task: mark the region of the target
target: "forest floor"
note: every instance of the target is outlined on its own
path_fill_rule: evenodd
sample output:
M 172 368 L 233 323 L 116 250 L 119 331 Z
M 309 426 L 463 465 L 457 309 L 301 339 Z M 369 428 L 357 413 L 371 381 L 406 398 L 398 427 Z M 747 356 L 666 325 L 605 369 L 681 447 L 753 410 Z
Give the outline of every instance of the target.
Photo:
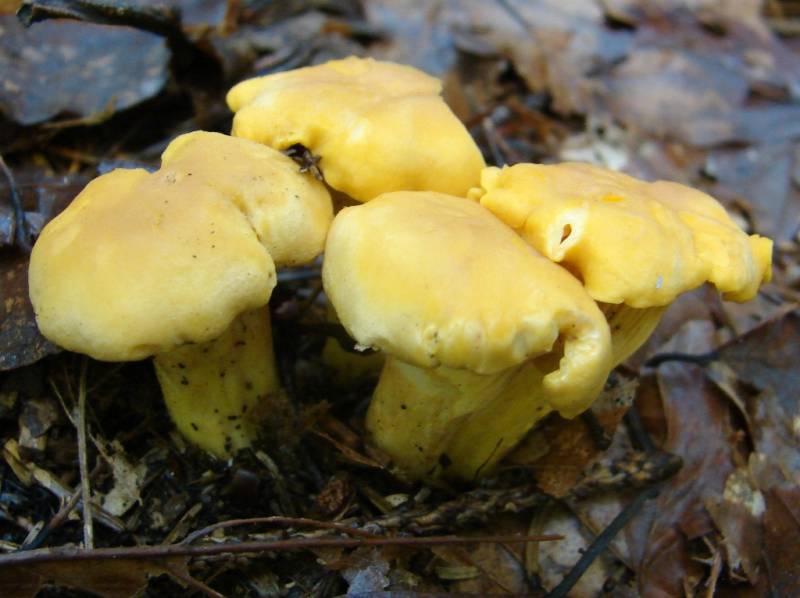
M 565 596 L 800 596 L 800 129 L 800 1 L 693 0 L 440 0 L 422 3 L 403 0 L 186 1 L 178 14 L 165 3 L 135 2 L 117 11 L 90 0 L 24 2 L 20 14 L 35 22 L 26 29 L 16 14 L 19 2 L 0 2 L 0 281 L 0 444 L 0 596 L 244 595 L 249 596 Z M 343 380 L 320 359 L 328 327 L 317 266 L 282 273 L 270 304 L 284 395 L 258 444 L 223 463 L 186 444 L 171 426 L 150 362 L 104 363 L 60 350 L 40 336 L 26 289 L 29 248 L 38 231 L 93 178 L 118 166 L 157 167 L 160 154 L 173 137 L 192 130 L 231 131 L 224 93 L 241 79 L 353 54 L 413 65 L 444 80 L 444 97 L 478 142 L 488 163 L 589 161 L 651 180 L 670 179 L 705 190 L 723 202 L 744 229 L 774 238 L 773 278 L 749 304 L 724 303 L 714 289 L 698 288 L 675 301 L 647 345 L 614 373 L 591 413 L 573 420 L 548 417 L 492 477 L 474 485 L 432 487 L 402 481 L 382 454 L 365 442 L 363 418 L 376 377 Z M 81 505 L 82 483 L 88 483 L 92 497 L 89 519 Z M 80 428 L 87 430 L 86 453 L 77 449 Z

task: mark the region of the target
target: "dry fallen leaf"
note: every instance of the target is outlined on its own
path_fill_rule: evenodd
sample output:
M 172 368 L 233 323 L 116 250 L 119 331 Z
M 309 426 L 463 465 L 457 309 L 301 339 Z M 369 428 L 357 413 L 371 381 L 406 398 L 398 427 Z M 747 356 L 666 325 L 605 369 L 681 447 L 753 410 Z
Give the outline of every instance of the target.
M 658 498 L 646 504 L 639 516 L 633 520 L 625 531 L 630 561 L 635 565 L 639 590 L 674 595 L 683 592 L 683 579 L 700 577 L 703 569 L 689 558 L 688 542 L 713 530 L 713 526 L 703 504 L 708 500 L 722 495 L 726 478 L 734 468 L 734 448 L 731 444 L 732 427 L 728 403 L 717 388 L 707 381 L 701 367 L 685 363 L 665 363 L 657 370 L 658 395 L 650 395 L 651 400 L 659 400 L 666 434 L 661 449 L 680 456 L 684 463 L 677 475 L 665 482 Z M 712 347 L 714 332 L 709 322 L 690 321 L 665 349 L 692 354 L 706 353 Z M 651 406 L 642 410 L 647 413 L 658 407 Z
M 169 52 L 163 39 L 153 34 L 128 28 L 70 22 L 48 22 L 35 24 L 26 29 L 18 21 L 16 15 L 0 15 L 0 71 L 4 76 L 4 84 L 0 88 L 0 112 L 21 125 L 34 125 L 61 115 L 96 121 L 104 120 L 116 112 L 134 105 L 157 94 L 167 81 Z
M 40 334 L 36 325 L 32 308 L 28 296 L 28 282 L 27 278 L 28 256 L 5 252 L 0 255 L 0 277 L 3 281 L 0 285 L 0 338 L 0 371 L 14 369 L 37 361 L 47 355 L 57 352 L 58 348 Z
M 187 557 L 168 557 L 159 562 L 133 558 L 54 561 L 21 565 L 4 565 L 0 571 L 0 595 L 9 598 L 31 598 L 36 595 L 46 586 L 57 586 L 90 592 L 109 598 L 127 598 L 137 593 L 145 587 L 150 577 L 173 571 L 186 576 Z

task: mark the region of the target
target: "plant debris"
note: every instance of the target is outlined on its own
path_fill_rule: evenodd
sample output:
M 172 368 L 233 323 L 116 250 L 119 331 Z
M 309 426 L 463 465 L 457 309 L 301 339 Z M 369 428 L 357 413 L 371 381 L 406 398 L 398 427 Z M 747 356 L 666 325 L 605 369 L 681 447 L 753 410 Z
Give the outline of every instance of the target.
M 95 0 L 24 1 L 25 28 L 5 2 L 0 17 L 0 155 L 5 166 L 0 180 L 0 592 L 3 596 L 256 595 L 283 596 L 604 595 L 800 595 L 800 408 L 797 396 L 800 348 L 800 56 L 800 13 L 795 2 L 592 0 L 573 2 L 504 0 L 420 3 L 388 0 L 132 2 L 116 9 Z M 749 305 L 724 304 L 709 288 L 697 289 L 676 301 L 647 345 L 613 373 L 600 400 L 582 417 L 567 421 L 553 414 L 538 425 L 490 479 L 464 486 L 412 484 L 400 477 L 365 435 L 363 416 L 376 379 L 371 365 L 357 379 L 343 376 L 321 357 L 328 338 L 353 348 L 340 326 L 329 323 L 317 265 L 281 272 L 271 302 L 275 348 L 285 394 L 256 445 L 222 462 L 185 443 L 170 422 L 149 363 L 100 363 L 60 350 L 38 334 L 26 288 L 31 239 L 93 178 L 115 166 L 152 167 L 171 139 L 190 130 L 230 131 L 231 119 L 223 95 L 244 78 L 318 63 L 352 54 L 409 63 L 443 79 L 445 99 L 469 129 L 490 164 L 586 160 L 648 179 L 666 178 L 695 186 L 719 198 L 745 230 L 774 237 L 773 279 Z M 325 163 L 298 146 L 293 157 L 320 177 Z

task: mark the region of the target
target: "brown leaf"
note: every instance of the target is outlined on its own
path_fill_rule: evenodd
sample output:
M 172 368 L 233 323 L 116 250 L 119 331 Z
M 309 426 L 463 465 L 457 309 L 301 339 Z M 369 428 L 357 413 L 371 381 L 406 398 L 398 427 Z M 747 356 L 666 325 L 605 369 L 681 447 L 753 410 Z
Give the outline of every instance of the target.
M 704 170 L 717 180 L 716 196 L 749 199 L 752 203 L 752 218 L 757 231 L 777 240 L 788 240 L 795 234 L 800 213 L 800 202 L 792 182 L 796 158 L 796 149 L 791 143 L 779 143 L 761 144 L 744 148 L 726 148 L 713 151 L 709 154 Z
M 28 256 L 11 250 L 0 253 L 0 338 L 0 372 L 27 365 L 58 351 L 57 347 L 41 336 L 36 325 L 28 294 Z M 32 234 L 38 233 L 47 221 L 63 210 L 86 183 L 86 177 L 79 175 L 52 177 L 44 175 L 39 168 L 21 169 L 15 175 L 17 186 Z M 8 198 L 8 183 L 4 179 L 0 183 L 0 198 Z
M 635 380 L 615 372 L 610 378 L 604 390 L 593 406 L 590 414 L 584 417 L 566 420 L 556 416 L 551 418 L 507 458 L 512 462 L 530 467 L 534 471 L 538 485 L 545 493 L 561 498 L 571 491 L 591 462 L 606 451 L 598 436 L 611 439 L 617 426 L 632 402 L 636 387 Z M 594 425 L 589 425 L 590 419 L 594 418 Z
M 800 545 L 796 542 L 800 531 L 800 448 L 797 441 L 800 428 L 800 408 L 797 389 L 800 384 L 800 373 L 797 366 L 800 353 L 800 310 L 795 309 L 765 323 L 720 349 L 720 359 L 737 377 L 740 386 L 732 390 L 746 409 L 748 425 L 756 448 L 750 459 L 750 471 L 761 492 L 763 506 L 763 552 L 766 583 L 775 595 L 797 595 L 800 591 Z M 752 550 L 743 537 L 736 547 L 742 552 Z
M 719 349 L 719 359 L 736 371 L 740 380 L 749 384 L 757 390 L 770 390 L 774 393 L 778 403 L 786 414 L 797 415 L 797 390 L 800 386 L 800 368 L 798 368 L 798 356 L 800 356 L 800 309 L 795 309 L 756 328 Z M 754 402 L 753 407 L 757 407 L 758 403 Z
M 595 85 L 591 79 L 593 71 L 601 71 L 625 56 L 632 38 L 631 32 L 611 30 L 605 26 L 603 13 L 594 2 L 571 2 L 567 5 L 557 0 L 534 0 L 527 2 L 484 2 L 473 0 L 458 3 L 458 10 L 446 15 L 453 28 L 460 31 L 468 31 L 484 45 L 493 48 L 499 54 L 509 58 L 518 72 L 533 91 L 547 91 L 552 95 L 555 109 L 562 113 L 589 112 L 594 104 Z
M 35 322 L 33 311 L 28 295 L 28 256 L 16 253 L 6 252 L 0 255 L 0 275 L 2 279 L 0 286 L 0 315 L 0 371 L 11 370 L 34 362 L 49 354 L 57 353 L 59 349 L 40 334 Z
M 729 476 L 723 497 L 719 499 L 713 499 L 705 504 L 715 524 L 722 534 L 726 561 L 730 570 L 739 573 L 743 572 L 754 586 L 757 582 L 759 577 L 759 568 L 763 547 L 763 531 L 761 523 L 761 517 L 764 511 L 764 498 L 757 488 L 753 488 L 747 469 L 742 467 Z
M 169 54 L 165 42 L 156 35 L 124 27 L 115 27 L 65 21 L 53 21 L 36 24 L 27 29 L 22 26 L 14 15 L 0 15 L 0 71 L 4 74 L 0 94 L 0 112 L 21 125 L 33 125 L 63 114 L 85 119 L 99 121 L 157 94 L 167 81 Z
M 774 596 L 800 596 L 800 546 L 797 541 L 800 536 L 800 521 L 790 507 L 800 505 L 800 491 L 796 488 L 791 491 L 773 490 L 766 493 L 766 510 L 764 518 L 765 533 L 764 538 L 765 553 L 767 569 L 766 574 L 769 584 L 770 594 Z
M 641 515 L 634 520 L 625 532 L 633 561 L 638 564 L 638 585 L 641 590 L 658 591 L 674 596 L 683 592 L 682 579 L 699 574 L 698 565 L 690 560 L 687 551 L 687 541 L 701 536 L 714 529 L 703 503 L 722 495 L 726 478 L 734 468 L 734 448 L 731 444 L 732 432 L 728 404 L 717 389 L 707 381 L 701 368 L 684 363 L 662 364 L 657 373 L 667 430 L 663 449 L 682 458 L 685 464 L 680 472 L 666 483 L 658 499 L 646 505 Z
M 126 598 L 135 594 L 146 586 L 149 577 L 166 573 L 164 565 L 144 559 L 122 558 L 113 560 L 98 559 L 90 562 L 80 561 L 53 561 L 4 567 L 0 580 L 0 595 L 9 598 L 32 598 L 44 585 L 53 585 L 91 592 L 110 598 Z M 186 570 L 187 557 L 169 557 L 163 563 L 172 569 Z
M 509 545 L 496 543 L 470 546 L 448 546 L 436 547 L 431 551 L 438 557 L 435 568 L 440 579 L 453 581 L 449 589 L 454 593 L 483 596 L 496 594 L 505 595 L 523 595 L 530 591 L 526 578 L 522 557 L 524 544 Z M 525 533 L 525 523 L 521 517 L 497 517 L 492 523 L 493 532 L 512 534 Z M 538 544 L 557 544 L 561 541 Z
M 557 534 L 564 535 L 563 539 L 557 542 L 538 544 L 538 568 L 543 587 L 551 591 L 575 565 L 594 538 L 586 530 L 578 519 L 567 510 L 559 506 L 554 506 L 549 509 L 547 520 L 537 533 Z M 596 559 L 568 595 L 579 598 L 602 595 L 604 585 L 613 575 L 615 564 L 614 556 L 608 552 L 604 552 Z
M 637 24 L 635 43 L 626 60 L 614 68 L 609 76 L 601 77 L 608 106 L 621 122 L 652 135 L 671 138 L 699 147 L 708 147 L 736 141 L 754 143 L 774 142 L 791 139 L 797 135 L 796 115 L 799 109 L 790 103 L 786 90 L 792 89 L 800 80 L 800 68 L 788 48 L 772 35 L 761 19 L 745 16 L 747 12 L 709 15 L 699 10 L 693 14 L 676 4 L 670 11 L 663 2 L 660 9 L 646 11 Z M 774 101 L 751 106 L 748 101 L 753 94 L 762 94 Z
M 726 120 L 725 115 L 731 114 L 744 100 L 748 87 L 746 78 L 732 69 L 723 67 L 721 61 L 699 56 L 674 45 L 659 47 L 639 47 L 606 81 L 610 109 L 622 121 L 660 137 L 677 138 L 689 144 L 706 145 L 732 138 L 735 126 L 730 115 Z
M 416 0 L 372 0 L 364 5 L 368 22 L 378 30 L 387 35 L 383 43 L 375 44 L 374 50 L 376 58 L 412 65 L 436 76 L 442 76 L 452 67 L 457 58 L 450 28 L 439 18 L 445 3 L 433 2 L 428 6 L 422 8 Z

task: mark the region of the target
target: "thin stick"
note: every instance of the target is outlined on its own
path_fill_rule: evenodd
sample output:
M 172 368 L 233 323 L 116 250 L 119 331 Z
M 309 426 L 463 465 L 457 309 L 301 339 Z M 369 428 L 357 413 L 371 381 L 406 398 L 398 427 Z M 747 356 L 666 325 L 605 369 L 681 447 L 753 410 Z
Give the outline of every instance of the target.
M 81 496 L 81 489 L 79 488 L 74 491 L 70 497 L 53 517 L 47 523 L 41 531 L 28 543 L 22 545 L 22 550 L 31 550 L 41 547 L 44 542 L 49 536 L 51 532 L 61 526 L 78 503 Z M 90 479 L 94 479 L 101 469 L 102 463 L 98 461 L 90 475 Z
M 190 557 L 226 554 L 260 553 L 272 551 L 326 548 L 351 548 L 365 546 L 398 546 L 415 547 L 449 545 L 464 545 L 488 543 L 506 543 L 510 544 L 561 540 L 564 536 L 552 534 L 527 536 L 517 535 L 475 537 L 448 536 L 374 538 L 298 538 L 282 540 L 246 542 L 233 542 L 203 545 L 187 545 L 181 544 L 104 548 L 85 550 L 72 547 L 59 547 L 17 552 L 0 556 L 0 568 L 54 562 L 77 562 L 136 559 L 159 560 L 168 557 Z
M 44 527 L 31 541 L 22 545 L 21 550 L 29 550 L 41 547 L 44 541 L 54 529 L 60 526 L 77 504 L 81 494 L 80 490 L 76 490 L 67 502 Z
M 171 575 L 182 581 L 188 586 L 204 594 L 213 598 L 226 598 L 223 594 L 219 593 L 201 581 L 189 575 L 184 573 L 177 568 L 164 563 L 161 567 Z
M 28 253 L 31 251 L 31 238 L 28 229 L 22 202 L 14 176 L 2 157 L 0 155 L 0 167 L 6 179 L 13 209 L 14 219 L 14 239 L 19 248 Z
M 722 566 L 722 560 L 720 552 L 716 550 L 713 557 L 712 566 L 707 583 L 705 598 L 714 598 L 714 597 Z
M 244 519 L 237 519 L 218 522 L 196 531 L 186 536 L 179 544 L 187 545 L 192 543 L 196 540 L 211 533 L 217 529 L 222 529 L 236 526 L 264 524 L 289 525 L 307 526 L 335 530 L 353 536 L 368 538 L 375 538 L 379 536 L 369 532 L 348 526 L 344 524 L 334 522 L 322 521 L 306 518 L 299 518 L 276 516 L 263 517 Z
M 699 354 L 692 354 L 676 352 L 666 352 L 657 354 L 647 360 L 644 365 L 651 368 L 656 368 L 665 363 L 674 362 L 690 363 L 705 366 L 714 361 L 718 360 L 719 356 L 717 351 L 710 351 L 710 352 Z
M 526 19 L 513 5 L 509 0 L 497 0 L 497 2 L 508 14 L 514 20 L 525 30 L 529 32 L 533 29 L 531 22 Z
M 86 382 L 88 359 L 84 357 L 82 362 L 78 394 L 78 407 L 76 419 L 78 438 L 78 451 L 81 486 L 83 520 L 84 549 L 90 550 L 94 548 L 94 541 L 90 483 L 87 460 L 86 423 L 85 419 L 86 405 Z
M 628 429 L 629 436 L 633 445 L 637 448 L 649 454 L 655 453 L 657 449 L 651 437 L 645 428 L 635 405 L 631 405 L 623 417 L 625 423 Z
M 585 551 L 573 568 L 551 592 L 545 598 L 565 598 L 573 587 L 594 561 L 608 546 L 613 539 L 639 511 L 646 501 L 658 495 L 658 487 L 651 487 L 642 492 L 616 516 L 606 529 L 598 535 L 589 547 Z

